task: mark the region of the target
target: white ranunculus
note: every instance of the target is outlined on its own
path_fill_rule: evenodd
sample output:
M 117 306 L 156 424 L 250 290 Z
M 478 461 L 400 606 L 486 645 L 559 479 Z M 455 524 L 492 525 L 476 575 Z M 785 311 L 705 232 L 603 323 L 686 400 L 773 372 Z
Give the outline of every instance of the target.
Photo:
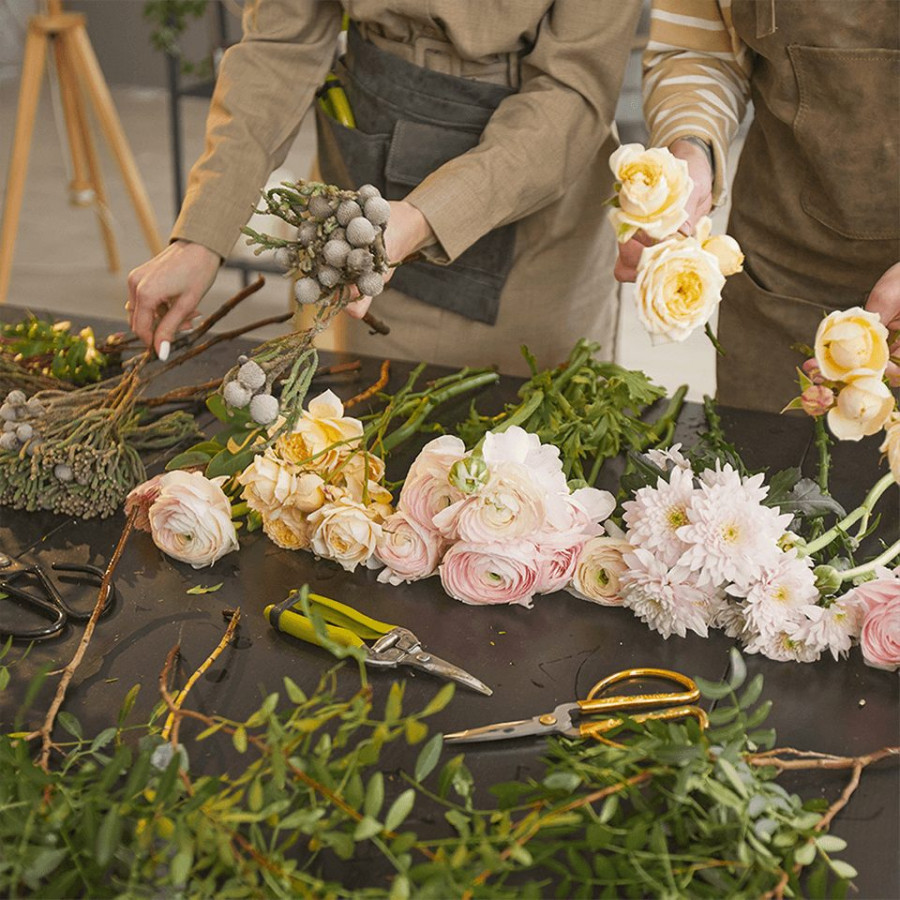
M 835 406 L 827 412 L 827 421 L 830 431 L 840 440 L 859 441 L 862 437 L 874 434 L 884 427 L 894 408 L 894 400 L 890 390 L 878 374 L 871 372 L 856 376 L 840 390 Z
M 653 339 L 679 342 L 685 340 L 696 328 L 705 326 L 717 308 L 725 281 L 716 257 L 702 249 L 697 241 L 692 238 L 673 237 L 644 250 L 638 263 L 635 295 L 637 316 Z
M 887 341 L 888 331 L 877 314 L 858 307 L 835 311 L 824 318 L 818 327 L 815 339 L 815 358 L 822 375 L 827 379 L 835 381 L 848 381 L 856 370 L 865 369 L 880 377 L 884 372 L 890 355 Z
M 626 242 L 640 229 L 653 238 L 661 239 L 676 231 L 687 218 L 686 203 L 693 188 L 686 161 L 677 158 L 666 148 L 645 148 L 639 144 L 625 144 L 611 155 L 609 163 L 618 184 L 618 207 L 614 207 L 609 214 L 619 242 Z
M 366 565 L 374 552 L 381 534 L 381 527 L 367 507 L 347 497 L 341 497 L 333 502 L 327 503 L 308 517 L 312 530 L 309 548 L 318 556 L 336 561 L 347 571 L 354 571 L 359 564 Z
M 586 542 L 576 564 L 572 579 L 572 587 L 577 595 L 596 603 L 609 606 L 619 606 L 623 603 L 620 593 L 620 577 L 627 568 L 623 556 L 632 549 L 627 541 L 609 536 L 597 536 Z
M 162 476 L 158 484 L 159 493 L 149 510 L 150 527 L 154 543 L 169 556 L 198 568 L 210 566 L 217 560 L 239 546 L 235 528 L 231 518 L 231 503 L 220 486 L 227 478 L 209 480 L 200 472 L 173 471 Z

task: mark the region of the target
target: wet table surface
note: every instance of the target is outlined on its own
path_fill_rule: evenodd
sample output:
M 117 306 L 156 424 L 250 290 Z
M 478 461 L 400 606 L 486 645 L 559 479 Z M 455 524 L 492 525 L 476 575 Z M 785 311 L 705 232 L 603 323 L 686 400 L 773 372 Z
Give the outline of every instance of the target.
M 87 734 L 102 729 L 134 683 L 142 684 L 132 721 L 144 721 L 158 698 L 157 679 L 168 651 L 180 641 L 179 684 L 199 666 L 223 635 L 223 608 L 242 607 L 239 637 L 191 691 L 189 705 L 205 714 L 240 719 L 254 711 L 267 693 L 280 689 L 286 674 L 310 692 L 334 661 L 326 652 L 273 631 L 263 618 L 262 609 L 301 585 L 344 601 L 379 619 L 410 627 L 431 651 L 464 667 L 494 688 L 489 698 L 460 688 L 450 706 L 429 721 L 432 728 L 447 732 L 499 720 L 529 717 L 586 693 L 601 676 L 624 668 L 652 665 L 718 680 L 726 674 L 731 641 L 721 633 L 664 640 L 624 609 L 603 608 L 562 593 L 536 598 L 533 608 L 466 606 L 444 595 L 437 579 L 396 587 L 379 584 L 373 571 L 348 573 L 330 561 L 317 561 L 308 553 L 281 550 L 259 532 L 241 537 L 241 550 L 200 572 L 164 556 L 145 533 L 132 535 L 116 572 L 119 604 L 100 625 L 70 688 L 65 707 L 79 718 Z M 858 647 L 847 660 L 801 665 L 747 656 L 748 672 L 765 674 L 764 696 L 776 702 L 767 724 L 777 729 L 777 745 L 849 755 L 862 754 L 899 741 L 898 676 L 864 666 Z M 831 831 L 850 842 L 843 857 L 858 869 L 859 897 L 900 897 L 898 866 L 898 767 L 884 764 L 867 770 L 849 806 L 837 816 Z M 48 513 L 22 513 L 0 507 L 0 552 L 48 566 L 53 562 L 105 564 L 121 532 L 125 516 L 83 522 Z M 722 409 L 723 426 L 751 469 L 766 467 L 772 472 L 796 464 L 812 475 L 817 462 L 810 423 L 804 419 Z M 480 785 L 541 775 L 541 739 L 466 746 L 466 762 Z M 24 653 L 20 645 L 13 647 L 13 684 L 0 698 L 0 722 L 10 723 L 31 676 L 44 666 L 60 667 L 70 659 L 82 634 L 78 625 Z M 880 473 L 876 439 L 835 447 L 831 491 L 847 510 L 858 504 Z M 173 373 L 164 387 L 200 382 L 223 374 L 241 350 L 233 343 L 219 346 Z M 782 779 L 782 784 L 806 797 L 837 798 L 848 776 L 819 770 Z M 403 706 L 420 710 L 441 685 L 433 677 L 409 674 Z M 364 359 L 359 379 L 322 382 L 346 399 L 376 380 L 380 360 Z M 505 379 L 479 396 L 479 410 L 492 413 L 514 396 L 518 381 Z M 701 408 L 688 404 L 680 418 L 676 439 L 690 445 L 704 421 Z M 882 500 L 881 536 L 898 534 L 898 505 L 895 493 Z M 382 706 L 395 672 L 369 670 L 377 709 Z M 386 772 L 412 764 L 417 749 L 396 750 L 381 758 Z M 234 765 L 203 744 L 208 758 L 192 758 L 192 769 Z M 413 447 L 392 461 L 388 477 L 400 477 L 415 452 Z M 349 695 L 359 683 L 352 664 L 337 676 Z M 400 387 L 410 366 L 394 364 L 389 389 Z M 600 486 L 616 490 L 616 465 L 606 465 Z M 443 412 L 446 422 L 464 417 L 467 400 Z M 189 595 L 188 588 L 223 583 L 216 593 Z M 147 459 L 151 475 L 162 468 L 164 457 Z M 7 306 L 0 317 L 15 321 L 22 312 Z M 114 323 L 94 323 L 98 336 L 115 329 Z M 34 708 L 43 709 L 51 694 L 45 686 Z

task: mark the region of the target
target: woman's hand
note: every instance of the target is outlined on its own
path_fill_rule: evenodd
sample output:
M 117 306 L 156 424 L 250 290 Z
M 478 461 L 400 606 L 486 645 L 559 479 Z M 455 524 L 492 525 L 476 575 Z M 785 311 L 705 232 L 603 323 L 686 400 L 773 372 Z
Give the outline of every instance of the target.
M 866 304 L 866 309 L 879 315 L 884 325 L 892 332 L 900 332 L 900 262 L 889 268 L 879 279 L 869 294 Z M 890 383 L 894 386 L 900 385 L 900 365 L 895 362 L 889 362 L 885 372 Z M 892 357 L 900 357 L 900 340 L 896 340 L 891 349 Z

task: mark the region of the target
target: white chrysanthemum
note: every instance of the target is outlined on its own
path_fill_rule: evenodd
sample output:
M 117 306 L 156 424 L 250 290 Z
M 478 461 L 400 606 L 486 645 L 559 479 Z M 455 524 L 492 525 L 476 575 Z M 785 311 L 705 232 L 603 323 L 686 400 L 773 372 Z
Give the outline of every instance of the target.
M 745 608 L 742 603 L 726 601 L 722 603 L 711 623 L 712 626 L 722 629 L 728 637 L 746 642 L 758 636 L 758 631 L 749 627 L 745 614 Z
M 777 542 L 793 518 L 790 514 L 781 515 L 777 509 L 762 506 L 761 501 L 767 493 L 762 474 L 743 480 L 729 465 L 720 470 L 707 470 L 701 477 L 701 486 L 693 495 L 686 513 L 689 523 L 677 530 L 677 537 L 689 545 L 680 562 L 702 572 L 701 582 L 718 585 L 728 582 L 747 584 L 757 579 L 762 568 L 775 564 L 780 553 Z
M 715 614 L 712 593 L 697 586 L 691 572 L 683 566 L 670 567 L 646 549 L 639 548 L 623 556 L 628 569 L 621 577 L 623 605 L 629 608 L 650 627 L 666 638 L 672 634 L 684 637 L 689 629 L 703 637 L 707 636 L 709 623 Z
M 690 463 L 680 451 L 682 444 L 677 442 L 667 449 L 650 449 L 644 455 L 649 461 L 663 470 L 667 471 L 671 468 L 690 469 Z
M 798 622 L 802 617 L 801 608 L 817 602 L 818 592 L 808 556 L 799 559 L 794 551 L 779 554 L 774 563 L 760 568 L 755 579 L 748 584 L 738 585 L 732 584 L 725 590 L 732 596 L 744 598 L 743 611 L 747 625 L 751 630 L 763 635 L 772 635 L 785 629 L 788 623 Z
M 656 487 L 644 487 L 635 492 L 634 500 L 623 503 L 625 522 L 627 526 L 627 540 L 633 546 L 642 548 L 653 553 L 666 565 L 674 565 L 688 546 L 678 536 L 678 530 L 689 524 L 688 511 L 695 490 L 691 470 L 677 468 L 672 471 L 669 481 L 659 477 Z
M 836 661 L 847 654 L 854 639 L 859 636 L 863 617 L 862 611 L 856 603 L 837 600 L 827 607 L 810 604 L 802 609 L 806 617 L 788 630 L 793 638 L 809 645 L 817 647 L 820 652 L 828 649 Z
M 746 643 L 744 647 L 745 652 L 752 654 L 759 653 L 775 661 L 815 662 L 819 659 L 820 651 L 816 646 L 809 644 L 785 631 L 780 631 L 772 635 L 766 636 L 758 635 Z

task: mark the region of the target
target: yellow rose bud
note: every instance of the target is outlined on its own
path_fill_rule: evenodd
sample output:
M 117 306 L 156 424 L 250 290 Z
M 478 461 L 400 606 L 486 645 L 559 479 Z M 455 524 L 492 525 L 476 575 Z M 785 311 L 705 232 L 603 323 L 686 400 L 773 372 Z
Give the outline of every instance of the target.
M 889 358 L 888 332 L 878 315 L 858 307 L 846 310 L 836 311 L 826 316 L 820 324 L 815 339 L 815 357 L 822 374 L 825 378 L 835 381 L 849 381 L 856 370 L 863 369 L 880 378 L 883 374 Z

